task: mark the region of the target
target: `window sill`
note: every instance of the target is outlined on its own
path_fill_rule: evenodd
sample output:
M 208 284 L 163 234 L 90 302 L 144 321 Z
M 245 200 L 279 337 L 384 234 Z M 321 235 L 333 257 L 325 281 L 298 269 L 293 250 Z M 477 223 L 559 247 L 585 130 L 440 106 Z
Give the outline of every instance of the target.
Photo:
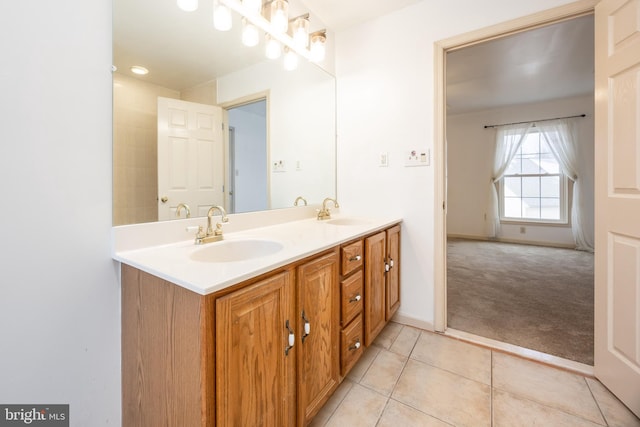
M 523 220 L 501 219 L 499 224 L 508 225 L 520 225 L 522 226 L 526 225 L 533 226 L 544 226 L 557 227 L 570 228 L 571 224 L 567 221 L 559 221 L 553 222 L 547 221 Z

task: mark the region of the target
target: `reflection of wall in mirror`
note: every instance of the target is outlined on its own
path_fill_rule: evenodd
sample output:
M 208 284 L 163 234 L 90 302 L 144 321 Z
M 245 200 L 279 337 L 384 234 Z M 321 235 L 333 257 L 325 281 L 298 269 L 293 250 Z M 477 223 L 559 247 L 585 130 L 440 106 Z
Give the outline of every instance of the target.
M 215 82 L 211 82 L 180 92 L 117 73 L 113 73 L 114 88 L 113 97 L 114 110 L 113 115 L 113 226 L 158 221 L 157 149 L 157 97 L 164 97 L 209 104 L 215 104 Z
M 224 103 L 239 99 L 251 94 L 269 91 L 269 149 L 270 161 L 284 160 L 284 171 L 270 171 L 270 208 L 290 207 L 297 196 L 302 195 L 311 203 L 320 203 L 326 196 L 335 196 L 335 81 L 333 77 L 309 63 L 301 63 L 299 70 L 283 73 L 280 64 L 266 61 L 236 72 L 218 78 L 218 102 Z

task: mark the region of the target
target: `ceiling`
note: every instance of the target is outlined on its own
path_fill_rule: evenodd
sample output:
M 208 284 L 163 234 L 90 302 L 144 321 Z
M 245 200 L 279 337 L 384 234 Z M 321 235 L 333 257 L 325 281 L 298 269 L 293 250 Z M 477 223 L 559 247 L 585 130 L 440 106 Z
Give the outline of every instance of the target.
M 447 113 L 454 114 L 526 103 L 538 102 L 593 93 L 594 87 L 594 33 L 593 16 L 589 15 L 482 43 L 447 53 L 446 64 L 446 75 Z
M 585 16 L 457 50 L 447 53 L 447 107 L 450 114 L 586 94 L 593 91 L 594 68 L 593 61 L 593 16 Z M 211 1 L 201 1 L 197 12 L 186 13 L 178 9 L 175 0 L 114 0 L 114 63 L 120 72 L 127 73 L 131 65 L 143 65 L 151 71 L 145 80 L 176 90 L 192 87 L 239 69 L 264 60 L 263 46 L 248 48 L 241 45 L 239 31 L 241 24 L 235 13 L 234 30 L 227 32 L 216 31 L 212 25 Z M 319 18 L 328 29 L 340 30 L 392 12 L 423 0 L 301 0 L 304 4 L 292 3 L 292 13 L 301 13 L 305 7 Z
M 392 12 L 403 8 L 412 4 L 417 3 L 422 0 L 313 0 L 302 0 L 309 10 L 313 12 L 329 28 L 335 31 L 341 30 Z
M 230 32 L 221 32 L 214 29 L 212 23 L 212 1 L 201 1 L 196 12 L 182 12 L 176 5 L 176 0 L 114 0 L 113 15 L 113 61 L 119 72 L 128 74 L 131 65 L 142 65 L 151 72 L 140 79 L 176 90 L 192 87 L 264 60 L 264 48 L 262 44 L 253 48 L 242 46 L 240 40 L 241 21 L 235 13 L 233 27 Z M 322 22 L 312 22 L 312 31 L 324 28 L 335 30 L 342 29 L 404 7 L 421 0 L 301 0 L 290 2 L 290 17 L 310 11 Z

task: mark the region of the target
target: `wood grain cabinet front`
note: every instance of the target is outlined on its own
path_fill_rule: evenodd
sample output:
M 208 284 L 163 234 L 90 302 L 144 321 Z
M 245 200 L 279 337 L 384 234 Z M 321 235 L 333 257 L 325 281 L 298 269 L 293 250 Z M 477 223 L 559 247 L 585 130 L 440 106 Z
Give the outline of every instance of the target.
M 210 295 L 201 295 L 127 265 L 122 265 L 122 426 L 197 426 L 202 427 L 253 426 L 298 427 L 308 425 L 326 402 L 378 333 L 398 308 L 400 291 L 399 263 L 400 227 L 396 227 L 362 238 L 295 262 Z
M 364 309 L 365 313 L 364 322 L 366 347 L 371 345 L 377 336 L 398 309 L 400 304 L 400 224 L 365 238 L 365 259 L 364 263 L 365 275 L 365 302 Z
M 216 410 L 218 426 L 295 426 L 296 344 L 290 347 L 289 334 L 293 334 L 296 315 L 293 302 L 294 290 L 290 272 L 282 272 L 216 300 Z

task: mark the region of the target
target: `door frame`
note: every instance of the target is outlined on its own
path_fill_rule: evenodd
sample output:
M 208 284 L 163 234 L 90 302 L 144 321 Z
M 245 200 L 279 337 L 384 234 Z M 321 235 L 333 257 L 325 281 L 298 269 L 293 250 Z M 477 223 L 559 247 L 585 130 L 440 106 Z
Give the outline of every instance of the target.
M 266 115 L 265 119 L 266 123 L 266 164 L 267 176 L 265 177 L 267 186 L 267 209 L 271 209 L 271 175 L 270 171 L 271 159 L 270 136 L 270 91 L 266 90 L 248 95 L 229 101 L 218 104 L 223 110 L 225 128 L 223 133 L 224 137 L 225 157 L 225 165 L 230 165 L 231 147 L 229 137 L 229 127 L 228 110 L 264 100 L 266 103 Z M 229 191 L 236 188 L 232 188 L 232 175 L 234 171 L 230 166 L 225 176 L 225 180 L 226 198 L 225 202 L 227 206 L 235 205 L 235 200 L 232 202 Z
M 446 252 L 447 237 L 446 216 L 447 208 L 446 117 L 446 53 L 452 51 L 494 39 L 594 13 L 595 6 L 599 0 L 582 0 L 572 3 L 488 27 L 435 42 L 434 47 L 434 159 L 434 286 L 434 331 L 439 332 L 445 332 L 447 327 L 447 282 L 446 267 L 447 263 Z

